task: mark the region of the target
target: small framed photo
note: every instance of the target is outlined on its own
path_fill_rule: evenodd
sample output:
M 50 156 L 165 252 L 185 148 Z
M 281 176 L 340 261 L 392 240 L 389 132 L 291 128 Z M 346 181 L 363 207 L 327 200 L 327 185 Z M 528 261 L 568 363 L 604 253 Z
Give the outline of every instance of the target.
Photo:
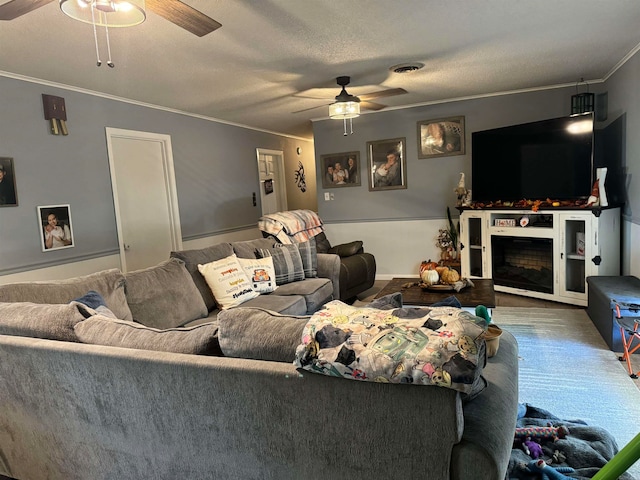
M 70 205 L 53 205 L 49 206 L 37 206 L 42 252 L 67 248 L 74 247 L 73 233 L 71 220 Z
M 407 189 L 406 161 L 406 138 L 396 138 L 392 139 L 367 142 L 368 160 L 369 191 L 373 191 L 397 189 Z
M 4 157 L 0 157 L 0 207 L 11 206 L 16 206 L 18 205 L 13 158 Z
M 464 116 L 458 116 L 449 118 L 421 121 L 417 123 L 418 149 L 418 158 L 429 158 L 445 156 L 464 155 L 465 151 L 465 135 Z
M 321 155 L 322 183 L 323 188 L 344 187 L 361 186 L 360 161 L 360 152 L 347 152 L 341 153 Z

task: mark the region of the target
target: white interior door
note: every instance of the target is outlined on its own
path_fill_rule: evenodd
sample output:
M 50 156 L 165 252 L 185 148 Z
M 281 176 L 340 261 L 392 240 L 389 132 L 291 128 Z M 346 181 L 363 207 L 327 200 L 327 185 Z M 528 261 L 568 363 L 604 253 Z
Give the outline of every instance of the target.
M 126 272 L 152 266 L 168 259 L 171 251 L 182 249 L 182 242 L 170 136 L 143 132 L 106 128 L 106 132 L 121 261 L 121 269 Z
M 263 215 L 287 210 L 287 202 L 284 169 L 284 160 L 283 151 L 269 150 L 258 148 L 257 153 L 258 165 L 260 184 L 259 188 Z M 271 187 L 267 188 L 270 183 Z M 272 187 L 273 191 L 269 191 Z

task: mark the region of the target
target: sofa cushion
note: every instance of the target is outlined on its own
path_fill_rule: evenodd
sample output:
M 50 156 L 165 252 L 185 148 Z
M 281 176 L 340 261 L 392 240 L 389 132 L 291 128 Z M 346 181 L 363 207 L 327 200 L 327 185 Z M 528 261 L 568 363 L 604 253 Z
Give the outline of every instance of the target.
M 204 265 L 198 265 L 198 267 L 212 291 L 215 298 L 221 309 L 228 309 L 239 305 L 247 301 L 260 295 L 252 289 L 249 280 L 246 275 L 235 254 L 224 259 L 215 261 Z
M 105 301 L 108 308 L 119 318 L 126 320 L 133 319 L 125 294 L 125 276 L 119 269 L 111 269 L 83 276 L 63 280 L 51 281 L 38 281 L 0 285 L 0 302 L 30 302 L 42 304 L 66 304 L 74 299 L 84 295 L 89 291 L 93 290 L 101 294 Z
M 278 245 L 277 247 L 268 249 L 260 248 L 256 250 L 257 256 L 263 258 L 270 255 L 273 259 L 276 275 L 276 284 L 279 286 L 289 283 L 304 280 L 305 276 L 301 257 L 297 247 L 291 243 L 287 245 Z
M 311 237 L 308 241 L 295 244 L 299 251 L 303 266 L 304 274 L 306 278 L 314 278 L 318 275 L 316 242 L 314 237 Z
M 272 311 L 256 308 L 239 307 L 234 309 L 223 311 L 218 315 L 220 348 L 225 356 L 292 363 L 295 357 L 295 350 L 300 341 L 303 329 L 309 318 L 308 316 L 299 316 L 283 315 Z
M 84 305 L 77 302 L 62 304 L 43 304 L 28 302 L 22 302 L 8 303 L 0 302 L 0 334 L 7 335 L 21 336 L 64 341 L 75 342 L 79 341 L 74 331 L 74 326 L 85 319 L 89 314 Z
M 208 310 L 204 301 L 185 266 L 185 262 L 177 258 L 171 258 L 155 266 L 126 273 L 126 297 L 134 320 L 146 326 L 162 329 L 180 326 L 190 321 L 207 316 Z
M 323 278 L 307 278 L 302 281 L 286 284 L 279 287 L 273 296 L 298 295 L 304 298 L 306 305 L 306 314 L 311 314 L 317 311 L 325 304 L 333 299 L 333 285 L 330 280 Z
M 277 288 L 275 270 L 271 256 L 266 258 L 255 259 L 245 258 L 238 258 L 238 260 L 249 280 L 253 290 L 259 293 L 271 293 Z
M 217 337 L 218 326 L 215 322 L 208 323 L 188 328 L 173 328 L 164 330 L 147 327 L 141 324 L 113 319 L 100 315 L 95 315 L 75 325 L 74 329 L 78 339 L 83 343 L 108 346 L 178 353 L 221 356 L 221 353 Z
M 336 254 L 342 257 L 348 257 L 356 254 L 362 251 L 363 245 L 363 241 L 353 241 L 345 244 L 338 245 L 329 249 L 328 253 Z
M 307 306 L 304 297 L 300 295 L 278 295 L 277 293 L 280 288 L 271 294 L 261 295 L 244 303 L 241 308 L 256 307 L 272 311 L 287 315 L 307 315 Z
M 206 248 L 189 250 L 173 251 L 169 256 L 183 260 L 187 269 L 190 274 L 208 309 L 210 311 L 216 308 L 216 303 L 211 290 L 204 278 L 198 269 L 198 264 L 204 264 L 225 258 L 233 254 L 233 249 L 230 243 L 221 243 Z
M 268 237 L 270 238 L 262 238 L 244 241 L 232 242 L 233 252 L 240 258 L 257 258 L 256 251 L 257 249 L 262 248 L 266 249 L 274 247 L 277 242 L 274 238 Z

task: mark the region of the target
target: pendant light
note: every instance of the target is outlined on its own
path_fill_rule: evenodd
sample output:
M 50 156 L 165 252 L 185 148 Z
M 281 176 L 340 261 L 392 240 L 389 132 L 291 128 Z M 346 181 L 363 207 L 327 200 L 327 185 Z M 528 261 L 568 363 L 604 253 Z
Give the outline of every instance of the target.
M 344 131 L 343 135 L 347 136 L 347 120 L 349 120 L 350 129 L 350 133 L 353 134 L 352 119 L 358 117 L 360 114 L 360 100 L 359 98 L 348 93 L 345 88 L 350 82 L 350 77 L 346 76 L 337 77 L 337 82 L 342 88 L 341 92 L 335 98 L 336 102 L 330 105 L 329 106 L 329 117 L 332 119 L 343 120 L 344 126 Z

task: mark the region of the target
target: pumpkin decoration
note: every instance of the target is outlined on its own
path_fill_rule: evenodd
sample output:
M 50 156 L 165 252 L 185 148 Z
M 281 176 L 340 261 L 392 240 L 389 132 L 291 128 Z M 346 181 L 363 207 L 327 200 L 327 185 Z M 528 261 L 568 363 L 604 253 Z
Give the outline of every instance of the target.
M 458 272 L 456 270 L 446 266 L 446 270 L 442 272 L 440 276 L 441 282 L 447 284 L 453 284 L 458 281 L 460 280 L 460 276 Z
M 432 260 L 430 259 L 426 261 L 422 261 L 421 265 L 420 266 L 420 273 L 421 275 L 423 270 L 436 270 L 438 266 L 437 262 L 430 261 Z
M 436 267 L 436 270 L 440 276 L 443 272 L 447 270 L 448 270 L 449 267 L 441 265 L 440 265 Z
M 430 286 L 438 283 L 440 279 L 439 275 L 435 269 L 426 269 L 421 272 L 421 276 L 422 282 L 426 285 Z

